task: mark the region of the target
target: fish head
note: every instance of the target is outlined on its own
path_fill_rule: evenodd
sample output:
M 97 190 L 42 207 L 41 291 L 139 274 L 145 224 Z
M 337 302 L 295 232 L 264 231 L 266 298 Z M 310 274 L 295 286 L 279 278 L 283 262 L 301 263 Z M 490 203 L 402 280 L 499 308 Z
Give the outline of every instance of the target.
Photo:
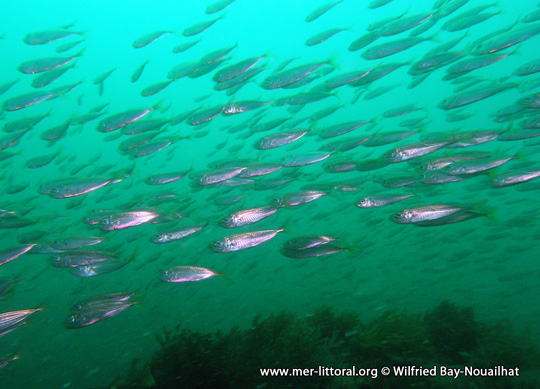
M 197 181 L 198 181 L 199 185 L 204 185 L 208 183 L 210 179 L 210 176 L 208 174 L 204 174 L 200 176 Z
M 402 160 L 404 156 L 404 153 L 402 149 L 396 148 L 385 153 L 384 155 L 387 161 L 394 162 L 398 162 Z
M 146 182 L 151 185 L 155 185 L 159 183 L 159 179 L 158 176 L 151 176 L 147 178 Z
M 357 205 L 362 208 L 368 208 L 373 206 L 374 205 L 372 199 L 368 197 L 367 197 L 360 200 Z
M 264 137 L 260 139 L 256 142 L 256 147 L 260 149 L 267 149 L 270 145 L 270 140 L 266 137 Z
M 219 252 L 222 253 L 229 251 L 227 250 L 230 244 L 230 240 L 227 238 L 223 238 L 223 239 L 216 241 L 215 241 L 211 247 L 215 252 Z
M 538 100 L 538 95 L 530 95 L 532 96 L 527 96 L 520 99 L 518 100 L 518 104 L 527 106 L 534 103 Z
M 372 48 L 374 47 L 370 48 L 367 48 L 361 55 L 363 58 L 368 59 L 376 59 L 381 57 L 381 54 L 379 49 L 377 48 Z
M 160 272 L 160 277 L 162 281 L 167 282 L 168 282 L 172 280 L 174 276 L 173 271 L 169 270 L 165 270 Z
M 50 258 L 50 261 L 51 265 L 58 267 L 60 267 L 62 266 L 64 261 L 60 255 L 55 255 Z
M 220 222 L 220 224 L 222 227 L 231 228 L 236 226 L 238 222 L 237 218 L 235 215 L 231 215 L 226 217 Z
M 443 99 L 437 106 L 438 108 L 443 109 L 449 109 L 455 106 L 455 99 L 451 97 L 450 97 Z
M 155 243 L 164 243 L 170 240 L 172 236 L 168 233 L 158 233 L 150 240 Z
M 283 207 L 284 205 L 284 196 L 282 195 L 281 195 L 274 197 L 272 200 L 272 204 L 279 208 Z
M 411 210 L 407 209 L 395 213 L 391 218 L 392 220 L 393 221 L 400 224 L 411 223 L 412 218 L 414 214 Z
M 41 184 L 39 188 L 39 193 L 42 194 L 49 194 L 54 186 L 53 184 Z
M 111 230 L 115 229 L 115 226 L 119 224 L 119 220 L 115 220 L 114 215 L 111 215 L 101 219 L 99 222 L 100 227 L 105 230 Z
M 67 328 L 70 329 L 80 328 L 80 324 L 84 319 L 84 315 L 80 314 L 82 313 L 77 313 L 67 317 L 64 323 Z

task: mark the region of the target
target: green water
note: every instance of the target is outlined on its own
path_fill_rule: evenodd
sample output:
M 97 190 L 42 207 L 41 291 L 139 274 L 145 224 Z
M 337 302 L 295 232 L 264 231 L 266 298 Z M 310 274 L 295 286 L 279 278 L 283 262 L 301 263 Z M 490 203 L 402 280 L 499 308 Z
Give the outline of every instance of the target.
M 93 277 L 76 277 L 67 269 L 50 266 L 49 255 L 28 253 L 0 267 L 0 277 L 20 278 L 14 291 L 0 304 L 0 312 L 43 307 L 23 326 L 0 338 L 0 357 L 21 356 L 0 371 L 0 388 L 107 387 L 115 377 L 126 372 L 135 357 L 146 362 L 159 347 L 155 334 L 178 325 L 202 332 L 249 326 L 253 317 L 288 310 L 304 317 L 320 307 L 331 307 L 336 311 L 354 311 L 367 322 L 392 309 L 420 315 L 445 300 L 474 308 L 479 321 L 509 321 L 517 329 L 528 329 L 538 340 L 538 215 L 538 182 L 534 181 L 511 187 L 491 188 L 487 174 L 444 185 L 417 185 L 401 188 L 386 188 L 380 183 L 389 177 L 419 173 L 414 163 L 403 162 L 366 172 L 331 173 L 323 169 L 324 162 L 345 159 L 356 161 L 381 157 L 392 148 L 444 136 L 476 130 L 505 130 L 511 122 L 494 123 L 494 112 L 538 91 L 531 81 L 539 76 L 514 77 L 514 70 L 537 57 L 538 35 L 524 41 L 515 54 L 464 76 L 517 84 L 508 90 L 463 108 L 469 119 L 449 123 L 446 111 L 436 106 L 460 85 L 441 80 L 448 66 L 437 70 L 415 88 L 410 88 L 409 63 L 418 61 L 430 49 L 463 35 L 466 30 L 455 32 L 440 30 L 445 21 L 480 4 L 472 1 L 421 35 L 431 39 L 391 57 L 370 61 L 346 49 L 373 22 L 408 11 L 410 15 L 430 11 L 433 1 L 396 1 L 377 9 L 367 9 L 368 1 L 346 0 L 313 22 L 305 23 L 305 16 L 324 1 L 236 1 L 224 11 L 209 16 L 203 12 L 211 2 L 159 1 L 153 2 L 67 1 L 8 3 L 2 4 L 1 83 L 20 80 L 0 97 L 1 102 L 36 90 L 30 86 L 34 77 L 16 70 L 22 62 L 45 57 L 68 56 L 86 48 L 72 69 L 42 90 L 83 82 L 64 96 L 2 115 L 2 124 L 26 117 L 49 114 L 15 144 L 2 152 L 17 154 L 1 163 L 0 207 L 35 222 L 29 226 L 1 230 L 1 249 L 15 247 L 33 231 L 46 231 L 45 240 L 74 236 L 104 236 L 107 241 L 87 249 L 110 251 L 131 262 L 117 271 Z M 134 160 L 117 149 L 127 134 L 111 140 L 120 130 L 105 134 L 96 130 L 99 121 L 124 110 L 160 106 L 145 118 L 170 119 L 183 112 L 247 100 L 271 101 L 311 89 L 333 76 L 392 62 L 408 64 L 369 85 L 365 93 L 387 85 L 397 85 L 377 99 L 354 98 L 363 87 L 343 86 L 333 90 L 334 96 L 308 105 L 298 112 L 272 105 L 229 117 L 220 115 L 204 126 L 168 125 L 157 139 L 176 135 L 175 142 L 161 151 Z M 294 170 L 286 167 L 257 181 L 288 175 L 295 180 L 286 186 L 264 191 L 255 190 L 254 184 L 230 188 L 197 185 L 189 176 L 165 186 L 149 186 L 144 182 L 149 175 L 193 169 L 197 174 L 218 161 L 278 162 L 285 156 L 315 152 L 324 144 L 352 136 L 367 136 L 382 131 L 405 131 L 401 121 L 426 117 L 422 131 L 397 143 L 371 148 L 361 146 L 335 155 L 328 160 Z M 181 78 L 153 97 L 141 97 L 141 89 L 167 78 L 168 70 L 181 63 L 196 62 L 207 53 L 236 44 L 226 65 L 265 54 L 264 70 L 232 97 L 214 90 L 213 71 L 199 78 Z M 282 208 L 269 218 L 247 227 L 224 229 L 217 222 L 234 211 L 269 205 L 275 196 L 330 183 L 358 183 L 359 191 L 332 190 L 327 196 L 306 205 Z M 82 221 L 94 210 L 127 210 L 157 206 L 155 196 L 165 193 L 175 195 L 157 207 L 169 215 L 178 210 L 185 218 L 175 223 L 149 224 L 107 233 Z M 78 329 L 64 328 L 73 303 L 101 294 L 138 291 L 142 303 L 108 320 Z M 429 228 L 394 223 L 389 218 L 402 209 L 435 204 L 479 205 L 490 216 Z M 465 149 L 444 149 L 416 160 L 420 162 L 468 151 L 490 152 L 494 156 L 519 156 L 489 174 L 539 169 L 535 138 L 508 142 L 493 141 Z M 298 58 L 285 69 L 311 62 L 329 62 L 337 69 L 299 89 L 264 90 L 260 85 L 284 60 Z M 508 25 L 539 7 L 536 1 L 500 1 L 486 13 L 503 12 L 469 29 L 467 36 L 452 50 L 468 53 L 472 41 Z M 71 199 L 56 199 L 39 193 L 39 185 L 60 179 L 106 177 L 121 169 L 134 169 L 123 181 Z M 293 259 L 279 253 L 285 241 L 301 235 L 321 235 L 339 238 L 339 245 L 351 250 L 326 257 Z M 214 253 L 209 247 L 217 240 L 235 233 L 286 228 L 268 243 L 237 253 Z M 77 36 L 42 45 L 26 45 L 22 39 L 30 32 L 59 28 L 73 22 L 72 30 L 83 33 L 84 42 L 65 53 L 56 53 L 55 48 Z M 313 128 L 312 133 L 285 147 L 259 151 L 253 144 L 262 136 L 288 130 L 288 122 L 302 118 L 308 119 L 292 128 Z M 164 283 L 159 272 L 174 266 L 200 266 L 227 275 L 197 282 Z M 70 126 L 66 136 L 51 144 L 40 137 L 43 132 L 108 102 L 107 114 L 82 126 Z M 207 224 L 201 232 L 180 241 L 159 245 L 149 241 L 157 232 L 174 227 Z M 362 209 L 355 205 L 360 198 L 378 194 L 415 194 L 412 198 L 382 208 Z M 375 124 L 335 138 L 321 140 L 316 131 L 343 122 L 372 120 Z M 283 127 L 250 136 L 250 129 L 258 115 L 265 115 L 259 123 L 281 117 L 291 118 Z M 181 34 L 186 26 L 225 15 L 202 34 L 188 39 Z M 155 29 L 173 32 L 140 49 L 132 48 L 132 41 Z M 322 44 L 309 47 L 303 43 L 318 32 L 337 27 L 347 28 Z M 423 109 L 397 118 L 383 118 L 382 112 L 411 103 Z M 56 160 L 40 169 L 30 169 L 24 165 L 31 158 L 57 152 Z M 308 120 L 312 114 L 334 104 L 344 107 L 316 123 Z M 245 195 L 245 199 L 227 207 L 213 203 L 220 196 Z M 173 46 L 194 39 L 202 40 L 184 53 L 172 54 Z M 114 68 L 100 95 L 94 78 Z M 146 60 L 150 61 L 136 84 L 129 81 L 133 71 Z M 409 31 L 379 39 L 374 45 L 408 36 Z M 16 194 L 4 193 L 17 184 L 27 187 Z M 227 131 L 236 126 L 244 127 L 233 133 Z

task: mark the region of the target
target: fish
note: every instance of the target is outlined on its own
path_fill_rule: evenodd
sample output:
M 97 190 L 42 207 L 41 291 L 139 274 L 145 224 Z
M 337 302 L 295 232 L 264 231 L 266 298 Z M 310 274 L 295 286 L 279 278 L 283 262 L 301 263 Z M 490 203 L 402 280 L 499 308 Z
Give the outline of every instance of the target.
M 133 41 L 132 46 L 134 48 L 141 48 L 146 46 L 153 42 L 162 37 L 173 33 L 172 31 L 164 30 L 159 30 L 157 31 L 153 31 L 145 34 Z
M 4 249 L 0 251 L 0 266 L 18 258 L 19 257 L 32 249 L 37 243 L 33 243 L 31 244 L 27 244 Z
M 294 68 L 275 73 L 269 76 L 265 79 L 261 85 L 265 89 L 271 90 L 281 88 L 296 82 L 305 78 L 323 66 L 329 64 L 326 62 L 320 62 L 318 63 L 312 63 L 304 65 L 299 66 Z
M 335 1 L 324 4 L 318 7 L 312 11 L 306 16 L 305 21 L 307 23 L 311 22 L 317 19 L 326 13 L 337 5 L 343 1 L 344 0 L 337 0 L 339 1 Z
M 207 14 L 213 14 L 223 10 L 224 9 L 230 6 L 235 0 L 218 0 L 213 3 L 207 6 L 205 10 L 206 15 Z
M 303 154 L 283 157 L 281 160 L 284 167 L 295 167 L 304 166 L 316 163 L 324 160 L 332 155 L 332 153 L 319 153 L 317 154 Z
M 387 57 L 398 53 L 408 49 L 423 42 L 431 40 L 431 38 L 413 37 L 404 38 L 372 46 L 368 48 L 361 54 L 362 58 L 369 60 L 373 60 Z
M 30 85 L 34 88 L 41 88 L 51 83 L 56 80 L 66 72 L 74 67 L 74 65 L 71 66 L 56 68 L 40 74 L 36 78 L 35 77 Z
M 422 13 L 413 15 L 406 17 L 402 17 L 396 20 L 392 21 L 388 23 L 383 26 L 381 31 L 383 36 L 390 36 L 398 34 L 407 31 L 424 23 L 432 18 L 436 14 L 433 12 L 426 12 Z
M 536 23 L 532 24 L 528 24 L 519 28 L 511 29 L 508 31 L 494 36 L 490 38 L 480 40 L 471 46 L 471 54 L 476 55 L 484 55 L 497 52 L 513 46 L 533 37 L 539 33 L 540 33 L 540 23 Z
M 359 200 L 356 205 L 361 208 L 373 208 L 387 206 L 404 200 L 415 195 L 413 194 L 406 195 L 381 195 L 371 196 L 365 197 Z
M 161 272 L 161 280 L 165 282 L 185 282 L 200 281 L 211 277 L 218 276 L 223 276 L 223 274 L 215 272 L 211 270 L 205 268 L 189 266 L 177 266 Z
M 113 131 L 126 126 L 129 124 L 141 119 L 158 107 L 152 107 L 150 108 L 140 108 L 128 110 L 117 114 L 112 115 L 100 121 L 96 129 L 101 132 L 108 132 Z
M 496 176 L 491 178 L 489 182 L 492 187 L 500 188 L 503 187 L 511 186 L 527 182 L 540 177 L 540 171 L 536 170 L 532 170 L 528 171 L 517 171 L 511 172 Z
M 273 204 L 278 207 L 292 207 L 308 203 L 316 200 L 330 194 L 327 192 L 312 190 L 311 191 L 307 191 L 288 193 L 284 195 L 280 195 L 273 198 L 272 201 Z
M 382 36 L 382 32 L 379 30 L 374 30 L 369 32 L 368 32 L 363 35 L 352 41 L 348 47 L 348 50 L 354 52 L 366 47 L 367 46 L 374 42 Z
M 72 178 L 68 179 L 63 179 L 40 185 L 39 193 L 49 196 L 56 199 L 63 199 L 83 195 L 92 192 L 105 186 L 114 184 L 122 180 L 118 178 L 101 178 L 103 179 L 96 178 L 94 179 L 90 178 L 86 179 L 80 178 Z
M 278 208 L 270 206 L 265 206 L 267 207 L 262 207 L 249 209 L 235 212 L 226 217 L 220 221 L 220 226 L 227 228 L 236 228 L 255 223 L 264 219 L 272 215 L 278 211 Z
M 82 266 L 91 265 L 109 260 L 109 259 L 116 258 L 116 255 L 109 253 L 101 251 L 65 251 L 67 252 L 62 252 L 50 258 L 50 262 L 52 266 L 59 267 L 75 267 Z
M 21 73 L 28 74 L 34 74 L 43 72 L 58 68 L 67 64 L 73 61 L 82 55 L 84 50 L 72 56 L 66 57 L 47 57 L 34 60 L 25 61 L 19 65 L 18 69 Z
M 312 36 L 305 41 L 305 45 L 308 46 L 314 46 L 324 42 L 339 33 L 347 29 L 345 28 L 333 28 L 316 34 Z
M 63 86 L 47 92 L 43 91 L 33 92 L 11 98 L 4 101 L 4 109 L 8 111 L 14 111 L 18 110 L 40 103 L 44 101 L 51 100 L 59 97 L 69 92 L 81 83 L 76 84 Z
M 205 225 L 198 225 L 196 226 L 192 226 L 158 233 L 151 238 L 151 242 L 156 243 L 166 243 L 179 240 L 187 237 L 194 234 L 199 231 L 203 229 Z
M 219 20 L 224 18 L 223 14 L 222 16 L 219 17 L 211 20 L 202 21 L 185 28 L 182 33 L 183 36 L 189 37 L 197 35 L 205 31 L 213 25 Z
M 215 82 L 221 83 L 235 78 L 246 72 L 251 69 L 264 59 L 267 58 L 267 54 L 262 56 L 249 58 L 231 65 L 227 66 L 216 72 L 212 78 Z
M 394 163 L 406 161 L 420 157 L 434 152 L 439 150 L 444 147 L 449 145 L 453 142 L 447 141 L 425 141 L 427 142 L 422 142 L 399 147 L 393 149 L 385 153 L 385 157 L 387 162 Z
M 399 224 L 412 224 L 435 220 L 449 216 L 456 213 L 464 211 L 469 209 L 456 205 L 437 205 L 423 206 L 401 210 L 394 214 L 391 218 L 392 221 Z
M 71 329 L 79 329 L 88 326 L 117 315 L 136 303 L 134 302 L 128 302 L 120 301 L 118 302 L 111 302 L 93 305 L 84 309 L 80 310 L 68 317 L 65 321 L 66 328 Z
M 100 295 L 96 296 L 80 301 L 72 306 L 71 311 L 77 311 L 90 309 L 95 306 L 110 303 L 126 302 L 136 296 L 137 292 L 118 292 L 114 293 L 110 293 L 105 295 Z
M 320 257 L 335 254 L 344 251 L 348 251 L 348 249 L 336 246 L 332 244 L 327 244 L 301 250 L 294 250 L 283 248 L 279 251 L 285 256 L 291 258 L 301 258 Z
M 191 172 L 191 169 L 187 171 L 177 172 L 161 173 L 149 176 L 145 182 L 149 185 L 162 185 L 178 181 Z
M 199 40 L 195 40 L 181 43 L 173 47 L 172 51 L 174 54 L 178 54 L 186 51 L 201 41 L 201 39 L 197 39 Z
M 308 133 L 312 129 L 304 129 L 300 130 L 294 130 L 272 134 L 261 138 L 255 142 L 255 148 L 262 150 L 268 150 L 270 149 L 284 146 L 296 141 L 301 138 Z
M 486 86 L 483 86 L 448 97 L 441 101 L 438 105 L 439 108 L 446 110 L 454 109 L 468 105 L 505 91 L 516 87 L 516 83 L 497 83 Z
M 219 240 L 215 241 L 211 248 L 218 253 L 227 253 L 245 250 L 251 248 L 256 247 L 272 239 L 280 232 L 284 231 L 284 228 L 274 230 L 265 230 L 243 233 L 227 236 Z
M 25 320 L 32 315 L 37 312 L 43 310 L 43 308 L 37 308 L 35 309 L 30 309 L 13 311 L 0 313 L 0 337 L 5 335 L 10 332 L 14 330 L 23 324 L 25 324 Z
M 55 50 L 58 53 L 63 53 L 70 50 L 75 47 L 84 42 L 86 41 L 83 39 L 81 40 L 73 41 L 64 43 L 64 44 L 58 46 Z
M 236 176 L 246 169 L 246 167 L 233 167 L 229 168 L 226 168 L 194 174 L 191 178 L 200 186 L 212 185 L 232 178 Z
M 72 30 L 67 28 L 65 29 L 60 29 L 46 30 L 34 32 L 26 34 L 23 40 L 26 44 L 31 45 L 42 45 L 72 36 L 77 35 L 83 35 L 83 33 Z

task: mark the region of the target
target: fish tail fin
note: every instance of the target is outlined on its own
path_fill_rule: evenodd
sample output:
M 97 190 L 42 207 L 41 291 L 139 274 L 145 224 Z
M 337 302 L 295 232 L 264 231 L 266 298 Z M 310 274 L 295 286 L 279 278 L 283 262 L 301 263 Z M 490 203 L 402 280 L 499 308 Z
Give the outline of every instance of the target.
M 498 223 L 498 219 L 495 216 L 495 208 L 491 207 L 487 207 L 488 200 L 483 201 L 476 204 L 472 207 L 472 212 L 477 213 L 484 216 L 489 220 L 494 223 Z
M 220 272 L 222 273 L 214 272 L 213 271 L 214 275 L 223 277 L 226 280 L 231 283 L 235 282 L 230 278 L 226 272 Z

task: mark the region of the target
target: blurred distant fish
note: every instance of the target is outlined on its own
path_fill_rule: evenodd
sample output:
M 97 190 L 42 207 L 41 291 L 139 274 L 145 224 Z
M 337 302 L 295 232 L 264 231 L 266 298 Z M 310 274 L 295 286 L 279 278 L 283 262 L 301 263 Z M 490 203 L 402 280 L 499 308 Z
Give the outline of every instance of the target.
M 282 71 L 271 75 L 263 81 L 262 86 L 265 89 L 277 89 L 293 83 L 298 81 L 308 76 L 314 72 L 321 67 L 327 64 L 325 61 L 320 63 L 313 63 L 300 66 L 287 70 Z
M 343 1 L 344 0 L 337 0 L 339 1 L 330 2 L 318 7 L 312 11 L 306 16 L 305 21 L 306 22 L 311 22 L 317 19 L 323 15 L 331 9 Z
M 431 40 L 430 38 L 414 37 L 409 37 L 396 40 L 369 47 L 360 55 L 365 59 L 372 60 L 383 58 L 401 52 L 410 48 L 425 41 Z
M 40 45 L 48 43 L 71 36 L 76 35 L 83 35 L 83 33 L 71 30 L 72 29 L 57 29 L 55 30 L 48 30 L 40 31 L 29 33 L 24 37 L 23 41 L 30 45 Z
M 213 3 L 207 6 L 206 10 L 205 8 L 205 13 L 208 14 L 213 14 L 218 12 L 226 8 L 232 4 L 235 0 L 218 0 Z
M 173 47 L 172 52 L 175 54 L 181 53 L 188 50 L 189 49 L 199 43 L 201 39 L 197 39 L 199 40 L 195 40 L 181 43 Z
M 540 33 L 540 23 L 533 24 L 529 24 L 519 28 L 512 29 L 506 32 L 487 39 L 480 39 L 477 44 L 473 44 L 472 49 L 472 55 L 483 55 L 500 51 L 524 41 Z
M 438 107 L 447 110 L 458 108 L 481 100 L 515 87 L 516 87 L 516 83 L 494 83 L 487 86 L 481 86 L 472 90 L 467 90 L 459 94 L 448 97 L 439 103 Z
M 13 98 L 4 101 L 4 109 L 8 111 L 13 111 L 28 107 L 48 100 L 54 99 L 63 95 L 69 92 L 81 83 L 76 84 L 63 86 L 50 91 L 49 92 L 45 91 L 32 92 L 24 95 L 17 96 Z
M 45 86 L 49 84 L 57 79 L 66 72 L 74 67 L 74 65 L 67 67 L 62 67 L 51 70 L 40 74 L 34 78 L 31 84 L 32 88 L 40 88 Z
M 192 36 L 197 35 L 205 31 L 209 28 L 219 20 L 225 17 L 222 14 L 220 17 L 210 20 L 197 23 L 185 28 L 182 34 L 187 37 L 191 37 Z
M 347 29 L 345 28 L 335 28 L 327 30 L 326 30 L 320 33 L 318 33 L 312 36 L 305 41 L 305 45 L 308 46 L 313 46 L 324 42 L 337 34 Z
M 26 61 L 19 65 L 18 69 L 21 73 L 28 74 L 33 74 L 43 72 L 63 66 L 71 62 L 80 56 L 81 56 L 84 50 L 72 56 L 68 57 L 49 57 Z
M 60 199 L 68 198 L 89 193 L 107 185 L 116 183 L 121 181 L 121 179 L 111 178 L 106 178 L 102 179 L 96 178 L 92 179 L 73 178 L 69 179 L 60 180 L 47 184 L 40 185 L 39 193 L 48 195 L 53 198 Z
M 104 82 L 116 69 L 116 67 L 113 68 L 101 74 L 97 77 L 94 79 L 93 84 L 95 85 L 99 85 L 99 96 L 103 95 L 104 86 Z
M 262 60 L 266 58 L 264 54 L 263 56 L 255 57 L 247 59 L 225 67 L 220 70 L 213 75 L 213 80 L 217 82 L 223 82 L 228 81 L 238 76 L 252 68 L 256 65 Z
M 148 64 L 149 60 L 146 60 L 146 61 L 136 68 L 132 75 L 131 74 L 130 81 L 133 83 L 137 81 L 140 77 L 141 76 L 143 71 L 147 64 Z
M 316 246 L 311 248 L 307 248 L 302 250 L 292 250 L 287 248 L 283 248 L 279 251 L 285 256 L 291 258 L 303 258 L 320 257 L 335 254 L 344 251 L 348 251 L 348 249 L 336 246 L 332 244 L 326 244 L 324 245 Z
M 150 108 L 144 108 L 134 109 L 126 111 L 110 116 L 100 122 L 97 128 L 99 132 L 109 132 L 118 129 L 136 121 L 142 118 L 148 114 L 152 111 L 158 107 L 152 107 Z
M 132 47 L 137 48 L 141 48 L 146 46 L 160 38 L 166 35 L 172 34 L 172 31 L 164 30 L 161 30 L 157 31 L 153 31 L 146 34 L 138 38 L 132 43 Z

